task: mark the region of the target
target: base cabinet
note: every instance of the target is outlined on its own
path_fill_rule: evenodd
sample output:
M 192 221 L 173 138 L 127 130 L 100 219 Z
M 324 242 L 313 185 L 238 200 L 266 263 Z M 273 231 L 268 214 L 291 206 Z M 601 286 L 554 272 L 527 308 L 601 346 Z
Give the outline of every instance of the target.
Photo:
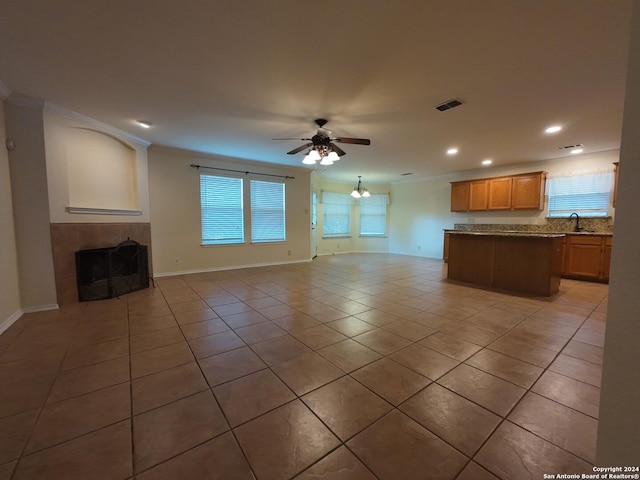
M 564 277 L 588 280 L 603 281 L 608 281 L 609 274 L 612 240 L 612 236 L 588 235 L 567 235 L 564 247 L 563 274 Z

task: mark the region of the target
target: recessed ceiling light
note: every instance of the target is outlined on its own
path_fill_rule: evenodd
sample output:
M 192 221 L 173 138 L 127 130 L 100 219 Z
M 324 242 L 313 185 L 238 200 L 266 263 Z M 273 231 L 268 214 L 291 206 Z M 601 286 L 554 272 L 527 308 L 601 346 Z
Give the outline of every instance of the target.
M 492 164 L 492 160 L 490 159 L 486 159 L 481 162 L 483 166 L 484 165 L 488 165 Z
M 449 155 L 454 155 L 458 153 L 458 149 L 456 148 L 450 148 L 445 152 Z
M 569 152 L 572 154 L 579 154 L 583 152 L 584 150 L 581 148 L 577 148 L 572 150 Z
M 555 126 L 551 126 L 545 129 L 545 133 L 546 133 L 550 134 L 560 132 L 558 131 L 562 130 L 562 127 L 557 125 L 553 125 Z
M 136 123 L 140 126 L 146 129 L 149 129 L 151 126 L 152 125 L 148 122 L 147 121 L 137 120 Z

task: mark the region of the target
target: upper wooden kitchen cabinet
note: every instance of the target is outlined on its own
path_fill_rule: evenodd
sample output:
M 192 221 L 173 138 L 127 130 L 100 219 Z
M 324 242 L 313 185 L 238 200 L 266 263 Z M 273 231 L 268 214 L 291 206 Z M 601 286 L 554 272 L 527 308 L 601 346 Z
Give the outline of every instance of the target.
M 511 203 L 512 195 L 512 186 L 513 182 L 512 177 L 501 177 L 497 178 L 493 178 L 489 179 L 488 210 L 506 210 L 511 209 L 512 201 Z
M 515 176 L 513 177 L 512 194 L 512 209 L 535 209 L 542 210 L 544 203 L 544 191 L 546 175 L 542 172 L 534 172 L 536 173 Z
M 478 179 L 451 183 L 451 211 L 457 212 L 470 211 L 505 210 L 530 209 L 542 210 L 544 202 L 544 186 L 546 176 L 545 172 L 534 172 L 519 175 Z
M 482 211 L 488 209 L 489 187 L 489 181 L 484 179 L 480 180 L 469 181 L 469 211 Z
M 470 189 L 469 182 L 451 182 L 451 211 L 469 211 L 469 193 Z

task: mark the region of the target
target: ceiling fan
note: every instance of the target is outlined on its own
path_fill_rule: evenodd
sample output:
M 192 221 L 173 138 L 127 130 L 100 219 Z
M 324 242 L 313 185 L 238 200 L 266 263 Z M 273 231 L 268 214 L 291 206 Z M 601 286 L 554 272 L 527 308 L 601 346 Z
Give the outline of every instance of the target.
M 371 143 L 370 139 L 357 138 L 339 137 L 332 138 L 330 130 L 323 128 L 328 121 L 325 119 L 316 119 L 315 122 L 318 127 L 317 133 L 310 138 L 282 138 L 273 140 L 298 140 L 308 142 L 288 152 L 289 155 L 294 155 L 306 149 L 310 151 L 314 150 L 318 153 L 320 158 L 328 156 L 332 151 L 339 157 L 347 154 L 333 142 L 349 144 L 370 145 Z

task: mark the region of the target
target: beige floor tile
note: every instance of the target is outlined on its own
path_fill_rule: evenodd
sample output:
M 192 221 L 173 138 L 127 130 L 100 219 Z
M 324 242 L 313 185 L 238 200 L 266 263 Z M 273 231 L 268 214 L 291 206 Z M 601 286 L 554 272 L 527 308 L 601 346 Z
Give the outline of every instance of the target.
M 436 332 L 436 330 L 424 326 L 418 323 L 403 319 L 386 325 L 382 327 L 385 330 L 412 341 L 418 341 Z
M 343 441 L 345 441 L 377 420 L 394 407 L 350 377 L 342 377 L 302 397 L 304 403 Z
M 471 458 L 502 420 L 500 417 L 472 402 L 434 383 L 430 385 L 400 405 L 399 409 L 429 430 Z
M 231 426 L 235 427 L 243 423 L 280 406 L 296 398 L 295 394 L 272 372 L 268 368 L 213 388 L 213 392 L 221 406 Z
M 41 407 L 45 403 L 51 387 L 56 377 L 52 375 L 32 379 L 20 380 L 4 385 L 0 389 L 0 418 L 8 417 L 26 411 Z
M 129 323 L 130 335 L 139 335 L 169 328 L 177 326 L 177 323 L 172 314 L 156 317 L 133 317 Z
M 595 418 L 598 418 L 599 411 L 600 389 L 593 386 L 551 371 L 546 371 L 531 389 L 531 391 Z
M 347 373 L 353 371 L 381 358 L 383 356 L 367 347 L 350 339 L 322 348 L 316 352 Z
M 253 469 L 257 478 L 290 478 L 299 473 L 338 446 L 340 442 L 300 400 L 295 400 L 235 429 L 235 434 Z
M 179 325 L 188 325 L 186 324 L 201 322 L 214 319 L 219 318 L 217 314 L 210 308 L 206 307 L 208 308 L 204 308 L 192 311 L 174 313 L 174 317 Z
M 124 479 L 132 476 L 131 430 L 130 421 L 126 420 L 119 423 L 24 457 L 20 462 L 13 478 L 17 480 L 84 480 L 88 478 L 100 480 Z
M 247 311 L 238 313 L 224 316 L 223 321 L 230 327 L 234 329 L 250 325 L 261 323 L 269 320 L 258 312 L 253 310 L 249 310 Z
M 149 350 L 146 350 L 131 356 L 131 375 L 133 379 L 160 372 L 164 370 L 186 364 L 194 361 L 194 357 L 187 343 L 185 341 L 168 345 Z
M 294 478 L 297 480 L 375 480 L 375 477 L 346 447 L 342 446 L 325 457 L 299 475 Z
M 311 351 L 308 347 L 290 335 L 288 334 L 279 337 L 252 345 L 251 349 L 268 365 L 272 366 L 286 361 Z
M 223 415 L 210 391 L 204 391 L 134 417 L 133 426 L 135 449 L 135 466 L 136 472 L 140 472 L 213 438 L 229 429 Z
M 277 325 L 281 328 L 289 332 L 292 332 L 321 325 L 321 323 L 305 314 L 299 312 L 295 314 L 290 315 L 273 320 L 273 323 Z
M 509 339 L 502 337 L 489 344 L 487 348 L 538 366 L 544 368 L 548 367 L 557 355 L 557 352 L 525 342 L 513 339 Z
M 287 332 L 270 321 L 260 323 L 243 327 L 236 328 L 235 332 L 243 341 L 249 345 L 281 336 L 286 334 Z
M 47 399 L 48 404 L 70 398 L 121 383 L 129 381 L 130 370 L 128 357 L 120 357 L 115 359 L 93 364 L 86 366 L 64 371 L 58 375 L 49 395 Z
M 246 345 L 232 330 L 197 338 L 188 341 L 189 345 L 198 360 L 207 357 L 246 346 Z
M 42 355 L 35 355 L 20 359 L 4 363 L 0 363 L 0 386 L 13 382 L 17 379 L 27 380 L 27 379 L 40 377 L 46 375 L 56 374 L 64 356 L 64 351 L 60 350 Z
M 417 472 L 435 479 L 455 479 L 456 475 L 462 470 L 467 461 L 466 457 L 411 419 L 398 411 L 394 410 L 349 441 L 347 445 L 368 468 L 379 478 L 383 480 L 395 480 L 401 478 L 415 478 Z M 412 452 L 421 452 L 417 456 Z
M 335 344 L 348 338 L 346 336 L 325 325 L 321 325 L 319 326 L 313 327 L 299 331 L 290 332 L 292 333 L 290 334 L 313 350 L 317 350 L 332 344 Z
M 419 342 L 422 345 L 436 351 L 460 361 L 464 361 L 483 347 L 441 332 L 438 332 L 429 336 Z
M 397 406 L 411 396 L 429 384 L 430 380 L 423 376 L 387 358 L 383 358 L 351 373 L 352 377 L 392 404 Z
M 7 463 L 1 464 L 0 465 L 0 480 L 11 480 L 12 475 L 16 465 L 17 465 L 18 461 L 16 460 L 17 461 L 12 461 Z
M 130 341 L 131 353 L 138 353 L 145 350 L 148 350 L 175 343 L 183 342 L 185 339 L 178 325 L 170 328 L 144 334 L 131 336 Z
M 373 325 L 353 317 L 347 317 L 345 318 L 326 323 L 327 326 L 348 337 L 352 337 L 377 328 Z
M 309 392 L 338 378 L 344 375 L 343 371 L 318 354 L 313 352 L 309 352 L 272 367 L 273 372 L 277 375 L 299 396 Z
M 499 480 L 498 478 L 476 463 L 474 462 L 470 462 L 456 479 L 457 480 Z
M 439 384 L 472 401 L 503 417 L 507 415 L 524 394 L 526 390 L 513 384 L 475 368 L 462 364 L 438 380 Z
M 539 377 L 543 372 L 542 368 L 492 350 L 484 349 L 465 361 L 465 363 L 522 387 L 528 389 Z
M 518 404 L 508 418 L 512 422 L 592 464 L 595 463 L 597 429 L 598 421 L 593 418 L 534 393 L 528 393 Z
M 217 317 L 209 320 L 189 323 L 181 325 L 180 327 L 184 336 L 188 340 L 226 331 L 230 329 L 226 323 Z
M 168 480 L 183 479 L 188 480 L 193 479 L 222 480 L 232 479 L 239 480 L 253 480 L 254 476 L 240 448 L 231 433 L 227 432 L 140 474 L 135 477 L 139 480 Z
M 593 473 L 592 468 L 588 463 L 527 431 L 505 420 L 478 453 L 474 460 L 500 478 L 511 479 L 535 479 L 542 478 L 545 473 L 553 472 L 578 474 L 587 473 Z
M 80 367 L 129 355 L 129 338 L 122 338 L 96 344 L 80 346 L 72 346 L 67 353 L 62 365 L 62 370 L 66 370 Z
M 593 363 L 598 365 L 602 365 L 603 361 L 604 348 L 583 343 L 573 340 L 571 340 L 562 351 L 563 354 Z
M 436 380 L 459 364 L 458 361 L 430 349 L 419 344 L 412 344 L 390 355 L 389 358 L 432 380 Z
M 130 417 L 130 386 L 127 382 L 62 401 L 48 404 L 42 410 L 25 451 L 27 454 L 68 440 L 126 419 Z
M 266 368 L 268 366 L 248 347 L 241 347 L 241 348 L 201 359 L 198 362 L 207 380 L 208 384 L 212 387 L 244 376 Z
M 376 329 L 353 337 L 353 340 L 364 345 L 377 352 L 383 355 L 388 355 L 412 343 L 411 341 L 390 332 L 380 329 Z
M 1 419 L 0 420 L 0 464 L 19 458 L 31 434 L 33 427 L 40 412 L 39 408 Z
M 577 358 L 561 354 L 560 354 L 549 367 L 549 370 L 589 384 L 599 388 L 601 386 L 602 366 Z
M 208 385 L 203 376 L 197 363 L 193 362 L 133 380 L 131 383 L 133 414 L 136 415 L 204 390 L 208 389 Z

